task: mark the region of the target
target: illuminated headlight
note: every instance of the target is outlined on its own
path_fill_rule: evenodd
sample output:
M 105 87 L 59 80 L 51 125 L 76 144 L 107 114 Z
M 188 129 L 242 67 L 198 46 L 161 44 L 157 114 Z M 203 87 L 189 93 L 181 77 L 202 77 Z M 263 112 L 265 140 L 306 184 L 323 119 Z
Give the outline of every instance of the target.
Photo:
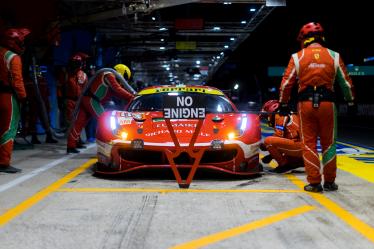
M 117 128 L 117 120 L 115 116 L 111 116 L 110 119 L 110 127 L 112 131 L 115 131 Z
M 222 150 L 224 145 L 223 141 L 219 140 L 213 140 L 211 143 L 211 148 L 215 150 Z
M 240 129 L 241 134 L 243 134 L 246 129 L 247 129 L 247 125 L 248 119 L 247 117 L 243 117 L 241 122 Z
M 122 140 L 126 140 L 128 136 L 128 133 L 123 131 L 121 133 L 120 131 L 120 136 Z
M 135 139 L 131 141 L 131 145 L 133 149 L 143 149 L 144 147 L 144 141 L 141 139 Z
M 231 140 L 233 140 L 235 137 L 235 133 L 234 132 L 230 132 L 228 135 L 228 139 Z
M 249 123 L 248 117 L 244 116 L 241 118 L 241 122 L 239 122 L 235 131 L 235 132 L 234 136 L 237 137 L 242 136 L 244 133 L 248 128 L 248 121 Z

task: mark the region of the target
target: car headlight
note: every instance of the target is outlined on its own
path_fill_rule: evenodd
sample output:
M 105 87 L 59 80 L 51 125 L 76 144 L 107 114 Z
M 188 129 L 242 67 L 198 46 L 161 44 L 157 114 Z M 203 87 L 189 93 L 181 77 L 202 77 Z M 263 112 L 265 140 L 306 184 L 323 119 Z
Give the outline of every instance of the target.
M 229 133 L 228 134 L 228 139 L 231 140 L 232 140 L 236 137 L 235 132 L 231 132 Z
M 128 136 L 128 133 L 124 131 L 121 131 L 120 134 L 120 136 L 122 140 L 126 140 Z
M 110 127 L 113 132 L 117 130 L 117 118 L 115 116 L 111 116 L 110 119 Z

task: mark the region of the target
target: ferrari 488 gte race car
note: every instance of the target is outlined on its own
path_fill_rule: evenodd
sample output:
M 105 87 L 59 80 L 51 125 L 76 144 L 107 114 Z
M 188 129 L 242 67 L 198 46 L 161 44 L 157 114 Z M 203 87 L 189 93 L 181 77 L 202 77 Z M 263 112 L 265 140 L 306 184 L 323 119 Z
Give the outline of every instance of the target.
M 239 112 L 233 103 L 218 89 L 205 86 L 172 86 L 157 86 L 146 88 L 137 93 L 136 97 L 128 104 L 125 110 L 107 111 L 99 118 L 97 132 L 97 149 L 98 161 L 96 172 L 104 174 L 114 174 L 127 172 L 145 168 L 171 168 L 178 178 L 175 170 L 181 168 L 191 168 L 191 171 L 202 168 L 215 170 L 238 175 L 249 175 L 258 173 L 261 169 L 259 162 L 260 124 L 258 115 Z

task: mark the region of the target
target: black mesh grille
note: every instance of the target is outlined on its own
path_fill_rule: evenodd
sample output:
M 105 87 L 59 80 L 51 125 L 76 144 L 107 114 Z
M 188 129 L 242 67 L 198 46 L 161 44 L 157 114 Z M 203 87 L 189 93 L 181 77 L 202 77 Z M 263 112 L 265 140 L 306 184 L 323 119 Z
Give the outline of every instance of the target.
M 141 150 L 123 149 L 119 149 L 119 154 L 122 159 L 129 161 L 137 162 L 143 164 L 161 165 L 165 164 L 169 164 L 166 156 L 163 152 L 159 151 Z M 226 150 L 209 151 L 205 151 L 200 163 L 202 164 L 217 163 L 223 162 L 230 161 L 234 159 L 237 153 L 237 149 L 224 149 Z M 194 163 L 194 159 L 189 156 L 186 152 L 182 152 L 178 157 L 174 159 L 176 164 L 182 164 L 191 165 Z

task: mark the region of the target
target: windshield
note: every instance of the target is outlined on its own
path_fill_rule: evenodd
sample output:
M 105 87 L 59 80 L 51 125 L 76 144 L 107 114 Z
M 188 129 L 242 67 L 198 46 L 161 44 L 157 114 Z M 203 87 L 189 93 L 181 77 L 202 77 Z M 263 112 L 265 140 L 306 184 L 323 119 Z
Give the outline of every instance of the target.
M 136 98 L 134 100 L 129 106 L 128 111 L 134 112 L 141 111 L 163 111 L 164 105 L 164 96 L 171 93 L 159 93 L 155 94 L 143 95 Z M 220 113 L 235 112 L 235 111 L 231 104 L 224 96 L 215 95 L 211 95 L 205 94 L 203 100 L 202 107 L 206 108 L 206 113 Z M 178 93 L 178 96 L 188 96 L 201 95 L 200 93 Z

